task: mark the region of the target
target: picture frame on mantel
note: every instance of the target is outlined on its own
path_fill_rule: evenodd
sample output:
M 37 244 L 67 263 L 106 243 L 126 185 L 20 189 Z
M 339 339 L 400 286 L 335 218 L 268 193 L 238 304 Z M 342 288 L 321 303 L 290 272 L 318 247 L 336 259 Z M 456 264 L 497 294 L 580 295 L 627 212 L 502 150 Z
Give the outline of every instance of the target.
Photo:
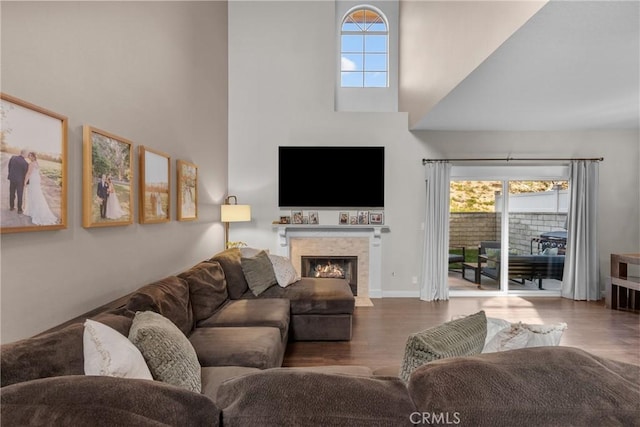
M 339 224 L 341 225 L 345 225 L 349 224 L 349 212 L 339 212 Z
M 0 113 L 2 120 L 2 126 L 0 130 L 0 149 L 3 198 L 0 213 L 0 233 L 10 233 L 67 229 L 67 151 L 68 121 L 67 117 L 7 94 L 0 92 Z
M 357 216 L 359 225 L 368 225 L 369 223 L 369 211 L 358 211 L 358 215 Z
M 177 160 L 176 164 L 177 174 L 177 221 L 190 221 L 197 220 L 198 216 L 198 187 L 197 183 L 198 179 L 198 168 L 195 164 L 182 160 Z
M 144 146 L 139 146 L 140 175 L 139 188 L 139 222 L 143 224 L 162 223 L 170 221 L 170 181 L 169 177 L 171 168 L 169 155 L 162 152 L 154 150 Z
M 88 125 L 83 125 L 83 188 L 82 193 L 83 227 L 87 228 L 129 225 L 133 223 L 133 213 L 134 199 L 132 159 L 133 155 L 133 143 L 126 139 Z
M 383 225 L 384 223 L 384 213 L 380 211 L 371 211 L 369 214 L 369 220 L 371 225 Z

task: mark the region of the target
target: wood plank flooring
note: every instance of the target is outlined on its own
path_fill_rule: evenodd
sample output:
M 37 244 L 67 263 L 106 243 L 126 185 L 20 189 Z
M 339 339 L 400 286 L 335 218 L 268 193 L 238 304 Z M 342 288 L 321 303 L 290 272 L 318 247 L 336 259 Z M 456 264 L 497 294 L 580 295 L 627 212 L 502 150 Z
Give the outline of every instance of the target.
M 394 298 L 372 299 L 374 307 L 356 307 L 353 319 L 353 336 L 350 342 L 290 342 L 282 366 L 352 365 L 364 365 L 374 369 L 386 366 L 400 365 L 407 336 L 411 333 L 435 326 L 456 316 L 471 314 L 483 309 L 487 316 L 528 323 L 549 323 L 566 322 L 568 326 L 563 335 L 561 345 L 581 348 L 597 355 L 640 365 L 640 317 L 637 313 L 605 309 L 603 301 L 596 302 L 574 301 L 562 298 L 548 297 L 477 297 L 457 298 L 447 301 L 427 302 L 414 298 Z

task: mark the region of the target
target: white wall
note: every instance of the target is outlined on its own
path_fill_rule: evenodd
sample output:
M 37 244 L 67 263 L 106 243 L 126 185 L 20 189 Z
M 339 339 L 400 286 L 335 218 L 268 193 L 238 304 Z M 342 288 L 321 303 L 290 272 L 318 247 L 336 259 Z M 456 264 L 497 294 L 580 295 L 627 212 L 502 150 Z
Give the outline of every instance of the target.
M 277 206 L 277 146 L 282 145 L 382 145 L 386 147 L 386 179 L 385 222 L 392 230 L 383 235 L 382 287 L 384 296 L 412 296 L 418 294 L 418 286 L 411 281 L 420 276 L 422 257 L 422 226 L 425 204 L 423 157 L 460 157 L 553 156 L 606 157 L 601 166 L 600 254 L 603 271 L 608 271 L 609 252 L 637 251 L 640 243 L 640 195 L 638 191 L 638 132 L 577 132 L 555 133 L 513 132 L 408 132 L 407 113 L 333 113 L 334 100 L 335 14 L 333 2 L 261 2 L 232 2 L 229 7 L 229 193 L 238 195 L 240 202 L 252 204 L 253 222 L 231 224 L 231 240 L 241 240 L 252 246 L 268 248 L 277 253 L 277 238 L 271 224 L 281 213 Z M 337 211 L 320 211 L 320 223 L 337 224 Z
M 35 334 L 121 296 L 144 284 L 181 271 L 221 250 L 223 245 L 222 227 L 219 221 L 219 205 L 225 194 L 227 171 L 227 3 L 217 2 L 1 2 L 1 83 L 3 92 L 67 116 L 69 120 L 68 155 L 68 229 L 59 231 L 2 234 L 1 299 L 2 343 Z M 136 160 L 139 144 L 168 153 L 172 159 L 172 190 L 171 223 L 87 229 L 81 228 L 82 127 L 85 123 L 134 141 Z M 199 167 L 199 220 L 195 222 L 176 222 L 175 159 L 193 160 Z M 137 197 L 138 163 L 134 160 L 135 185 Z

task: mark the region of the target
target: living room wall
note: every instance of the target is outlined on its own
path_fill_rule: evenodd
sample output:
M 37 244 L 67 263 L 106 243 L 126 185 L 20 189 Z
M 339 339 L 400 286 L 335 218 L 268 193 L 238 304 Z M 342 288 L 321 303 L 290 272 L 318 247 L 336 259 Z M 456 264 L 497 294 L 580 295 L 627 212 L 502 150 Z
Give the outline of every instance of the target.
M 610 252 L 638 251 L 640 242 L 640 195 L 637 190 L 640 179 L 637 168 L 639 158 L 638 131 L 570 132 L 408 132 L 407 113 L 334 113 L 335 55 L 336 42 L 334 2 L 245 2 L 229 3 L 229 192 L 237 195 L 241 203 L 251 204 L 253 220 L 249 223 L 236 223 L 231 226 L 231 239 L 277 251 L 278 240 L 272 224 L 282 213 L 277 204 L 277 146 L 282 145 L 378 145 L 386 148 L 386 184 L 385 221 L 391 231 L 382 235 L 382 279 L 383 297 L 416 296 L 422 265 L 422 242 L 425 201 L 424 169 L 421 162 L 424 157 L 591 157 L 604 156 L 600 171 L 600 210 L 599 228 L 602 281 L 608 276 Z M 343 189 L 304 188 L 305 176 L 300 176 L 301 191 L 355 191 L 368 180 L 346 183 Z M 320 224 L 337 224 L 337 211 L 320 210 Z
M 68 228 L 60 231 L 31 232 L 2 235 L 1 284 L 1 341 L 7 342 L 35 334 L 121 296 L 147 283 L 182 271 L 223 248 L 223 232 L 219 219 L 219 206 L 225 194 L 227 177 L 227 2 L 1 2 L 1 85 L 4 92 L 68 117 Z M 138 202 L 134 204 L 134 225 L 86 229 L 82 227 L 82 127 L 85 123 L 128 139 L 134 142 L 134 187 L 137 195 L 137 150 L 141 144 L 171 155 L 171 223 L 145 225 L 137 224 Z M 175 159 L 190 160 L 199 166 L 199 220 L 191 222 L 176 222 Z

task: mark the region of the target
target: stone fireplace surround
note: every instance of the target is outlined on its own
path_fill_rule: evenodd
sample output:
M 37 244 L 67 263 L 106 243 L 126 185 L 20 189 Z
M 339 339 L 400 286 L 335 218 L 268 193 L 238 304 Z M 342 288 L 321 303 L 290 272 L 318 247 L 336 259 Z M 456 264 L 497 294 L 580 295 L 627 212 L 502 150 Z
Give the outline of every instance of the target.
M 297 271 L 301 273 L 301 256 L 358 256 L 357 277 L 358 288 L 357 292 L 359 298 L 380 298 L 382 294 L 381 287 L 381 233 L 383 229 L 388 230 L 388 226 L 358 225 L 337 225 L 333 226 L 315 225 L 282 224 L 274 227 L 278 233 L 278 254 L 290 258 Z

